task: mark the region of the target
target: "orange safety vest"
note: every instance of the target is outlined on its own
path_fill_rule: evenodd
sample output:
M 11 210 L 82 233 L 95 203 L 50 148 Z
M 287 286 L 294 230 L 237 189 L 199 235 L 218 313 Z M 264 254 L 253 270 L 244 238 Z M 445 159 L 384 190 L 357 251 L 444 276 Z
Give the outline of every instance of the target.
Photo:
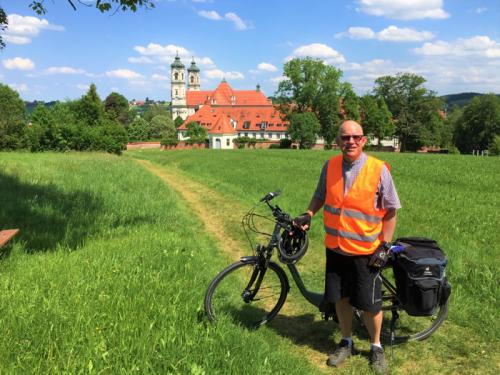
M 324 207 L 325 246 L 330 249 L 338 248 L 347 253 L 355 255 L 363 255 L 372 254 L 379 245 L 382 237 L 382 220 L 387 210 L 376 210 L 374 206 L 375 198 L 384 162 L 369 156 L 348 192 L 344 197 L 344 181 L 342 171 L 342 155 L 331 157 L 328 164 L 326 178 L 326 197 Z

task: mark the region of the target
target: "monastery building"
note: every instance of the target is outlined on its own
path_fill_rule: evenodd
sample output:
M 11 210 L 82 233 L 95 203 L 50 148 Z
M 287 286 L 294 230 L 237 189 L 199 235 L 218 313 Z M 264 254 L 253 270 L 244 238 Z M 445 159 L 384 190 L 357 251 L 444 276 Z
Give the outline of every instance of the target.
M 171 66 L 171 108 L 173 120 L 179 116 L 185 121 L 178 129 L 178 136 L 181 141 L 186 139 L 186 125 L 190 122 L 195 121 L 207 130 L 210 148 L 223 149 L 233 149 L 233 139 L 240 137 L 248 137 L 271 142 L 277 142 L 281 139 L 286 137 L 288 123 L 281 118 L 280 113 L 260 89 L 259 85 L 253 90 L 233 90 L 224 78 L 215 90 L 204 91 L 200 90 L 200 70 L 193 60 L 187 70 L 187 77 L 184 64 L 177 55 Z

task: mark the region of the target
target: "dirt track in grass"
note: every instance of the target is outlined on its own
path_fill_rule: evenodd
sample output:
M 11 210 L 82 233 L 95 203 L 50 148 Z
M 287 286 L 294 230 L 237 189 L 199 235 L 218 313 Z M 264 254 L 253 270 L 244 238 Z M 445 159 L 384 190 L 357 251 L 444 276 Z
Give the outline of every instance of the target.
M 249 246 L 235 235 L 233 231 L 228 228 L 228 223 L 239 224 L 243 215 L 248 209 L 241 206 L 237 203 L 217 192 L 187 177 L 178 170 L 156 165 L 146 160 L 135 160 L 149 171 L 160 178 L 180 195 L 205 225 L 205 230 L 217 241 L 219 248 L 223 250 L 231 261 L 237 261 L 241 256 L 249 254 Z M 294 297 L 292 292 L 288 297 L 284 307 L 269 326 L 283 336 L 297 344 L 297 355 L 303 356 L 320 369 L 324 371 L 329 369 L 326 365 L 326 359 L 332 344 L 330 334 L 335 327 L 333 323 L 320 321 L 318 312 L 314 317 L 314 310 L 305 311 L 294 303 Z

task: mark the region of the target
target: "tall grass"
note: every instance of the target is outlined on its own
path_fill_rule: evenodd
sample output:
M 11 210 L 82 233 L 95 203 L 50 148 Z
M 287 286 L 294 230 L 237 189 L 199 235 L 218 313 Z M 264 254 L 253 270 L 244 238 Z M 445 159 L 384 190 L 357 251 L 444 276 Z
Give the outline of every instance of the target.
M 389 162 L 392 167 L 392 173 L 403 207 L 399 212 L 396 236 L 426 236 L 437 240 L 449 257 L 448 275 L 453 286 L 449 321 L 467 328 L 486 341 L 497 341 L 500 330 L 497 314 L 500 309 L 498 283 L 500 252 L 500 200 L 498 187 L 500 183 L 500 164 L 497 158 L 483 158 L 455 155 L 431 155 L 374 153 L 376 157 Z M 233 150 L 229 152 L 213 150 L 171 152 L 141 151 L 131 153 L 134 157 L 148 159 L 165 166 L 178 168 L 192 178 L 249 206 L 266 193 L 281 188 L 284 194 L 276 200 L 280 206 L 293 214 L 297 214 L 305 210 L 316 186 L 322 166 L 333 153 L 292 150 Z M 306 280 L 317 288 L 322 287 L 322 219 L 320 214 L 314 218 L 311 232 L 312 248 L 302 263 Z
M 129 159 L 100 154 L 38 154 L 0 153 L 0 229 L 16 227 L 22 231 L 11 250 L 4 251 L 0 264 L 0 373 L 119 373 L 200 374 L 253 372 L 258 374 L 291 373 L 301 374 L 318 372 L 303 359 L 290 355 L 292 346 L 268 329 L 252 332 L 227 324 L 207 325 L 201 309 L 205 288 L 214 274 L 225 265 L 225 261 L 216 255 L 218 249 L 202 230 L 202 223 L 190 214 L 184 203 L 163 183 Z

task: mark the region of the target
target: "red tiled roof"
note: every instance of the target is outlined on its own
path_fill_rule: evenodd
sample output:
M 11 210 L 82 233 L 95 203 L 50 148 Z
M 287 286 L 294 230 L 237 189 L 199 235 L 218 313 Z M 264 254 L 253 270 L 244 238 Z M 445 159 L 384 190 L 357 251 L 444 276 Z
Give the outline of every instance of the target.
M 186 91 L 186 103 L 188 107 L 195 107 L 203 104 L 222 105 L 271 105 L 271 103 L 261 91 L 251 90 L 233 90 L 227 82 L 221 82 L 215 90 L 211 91 Z
M 216 134 L 232 134 L 236 133 L 236 131 L 233 127 L 231 123 L 230 118 L 226 116 L 220 116 L 214 126 L 213 125 L 209 133 Z
M 266 97 L 262 92 L 253 90 L 233 90 L 227 82 L 223 82 L 213 91 L 187 91 L 187 102 L 188 106 L 196 106 L 192 103 L 204 104 L 201 108 L 192 115 L 187 118 L 178 130 L 186 130 L 186 125 L 190 122 L 195 121 L 205 128 L 210 133 L 227 133 L 261 131 L 261 122 L 267 122 L 266 130 L 276 132 L 286 132 L 288 123 L 282 120 L 279 112 Z M 236 129 L 232 127 L 231 119 L 236 121 Z M 211 102 L 215 98 L 215 103 Z

